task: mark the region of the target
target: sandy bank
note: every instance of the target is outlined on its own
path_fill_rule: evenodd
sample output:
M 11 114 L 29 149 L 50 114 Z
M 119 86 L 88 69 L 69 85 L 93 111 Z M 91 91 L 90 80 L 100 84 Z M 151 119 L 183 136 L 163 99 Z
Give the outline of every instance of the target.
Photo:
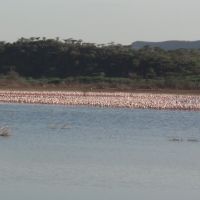
M 49 104 L 72 105 L 85 105 L 89 106 L 110 107 L 140 108 L 159 109 L 195 110 L 200 111 L 200 95 L 188 95 L 166 94 L 161 94 L 139 93 L 130 93 L 116 92 L 112 93 L 106 92 L 63 92 L 49 91 L 51 92 L 43 91 L 10 91 L 0 90 L 0 103 L 20 103 L 43 104 Z

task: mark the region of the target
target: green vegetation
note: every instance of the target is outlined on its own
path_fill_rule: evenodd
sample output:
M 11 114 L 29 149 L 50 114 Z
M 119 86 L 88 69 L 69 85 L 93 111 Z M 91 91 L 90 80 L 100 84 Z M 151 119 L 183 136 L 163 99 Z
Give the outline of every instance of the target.
M 164 88 L 177 89 L 200 89 L 200 50 L 194 50 L 182 49 L 170 51 L 166 51 L 156 47 L 155 48 L 145 47 L 139 50 L 132 49 L 131 46 L 126 46 L 111 43 L 106 45 L 98 45 L 90 43 L 85 43 L 80 40 L 69 39 L 65 40 L 40 38 L 22 38 L 17 41 L 12 43 L 0 42 L 0 85 L 19 83 L 25 86 L 28 84 L 50 84 L 55 85 L 86 84 L 93 85 L 98 88 L 124 88 L 135 89 L 139 88 L 148 89 Z

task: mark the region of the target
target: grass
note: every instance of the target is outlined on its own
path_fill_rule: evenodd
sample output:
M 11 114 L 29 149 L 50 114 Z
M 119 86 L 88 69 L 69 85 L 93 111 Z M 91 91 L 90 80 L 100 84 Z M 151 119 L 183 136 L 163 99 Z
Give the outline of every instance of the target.
M 48 78 L 34 79 L 30 77 L 28 78 L 16 78 L 14 79 L 3 77 L 0 78 L 0 89 L 13 90 L 13 89 L 20 90 L 50 90 L 83 91 L 85 92 L 90 91 L 103 91 L 114 92 L 118 91 L 127 92 L 136 92 L 140 91 L 145 92 L 171 93 L 199 94 L 200 94 L 200 81 L 198 78 L 199 76 L 193 77 L 195 76 L 189 77 L 170 77 L 157 79 L 125 78 L 114 78 L 98 76 L 90 77 L 68 77 L 63 79 L 54 77 Z

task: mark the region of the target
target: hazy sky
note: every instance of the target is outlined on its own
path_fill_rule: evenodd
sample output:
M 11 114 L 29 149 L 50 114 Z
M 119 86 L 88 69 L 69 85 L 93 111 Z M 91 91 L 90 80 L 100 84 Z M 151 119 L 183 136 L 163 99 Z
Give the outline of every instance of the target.
M 157 41 L 174 39 L 185 40 L 196 40 L 200 39 L 200 0 L 0 0 L 0 40 L 12 41 L 22 37 L 40 36 L 53 37 L 68 38 L 72 37 L 76 39 L 82 39 L 88 42 L 105 43 L 113 41 L 117 43 L 128 44 L 136 40 L 142 40 Z

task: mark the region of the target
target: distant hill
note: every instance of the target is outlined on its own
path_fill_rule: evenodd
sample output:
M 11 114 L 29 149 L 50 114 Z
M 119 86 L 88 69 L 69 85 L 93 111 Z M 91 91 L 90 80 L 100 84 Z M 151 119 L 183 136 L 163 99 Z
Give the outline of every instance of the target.
M 198 41 L 179 41 L 174 40 L 170 41 L 156 42 L 137 41 L 132 43 L 132 48 L 135 49 L 140 49 L 144 47 L 144 46 L 157 47 L 158 47 L 165 50 L 169 50 L 184 49 L 200 49 L 200 40 Z

